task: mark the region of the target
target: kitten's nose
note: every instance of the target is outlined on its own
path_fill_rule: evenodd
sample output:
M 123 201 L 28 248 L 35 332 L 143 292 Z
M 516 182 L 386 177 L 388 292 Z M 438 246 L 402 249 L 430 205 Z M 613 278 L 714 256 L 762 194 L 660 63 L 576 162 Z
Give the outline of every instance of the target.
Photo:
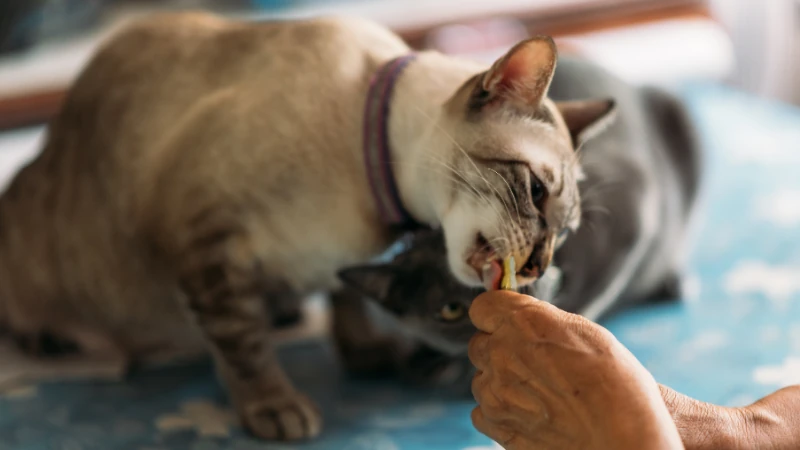
M 519 272 L 520 275 L 529 278 L 538 278 L 544 273 L 549 266 L 553 258 L 555 237 L 550 235 L 546 236 L 536 244 L 530 254 L 528 259 Z

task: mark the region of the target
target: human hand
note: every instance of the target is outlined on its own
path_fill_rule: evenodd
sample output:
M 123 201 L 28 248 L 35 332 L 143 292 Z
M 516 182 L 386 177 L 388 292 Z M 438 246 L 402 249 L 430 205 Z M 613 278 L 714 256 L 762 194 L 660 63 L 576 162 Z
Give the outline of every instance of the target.
M 718 449 L 739 450 L 759 449 L 782 450 L 796 449 L 800 447 L 800 386 L 791 386 L 775 392 L 748 406 L 736 408 L 729 408 L 700 401 L 679 393 L 665 386 L 659 386 L 668 409 L 674 420 L 686 450 L 714 450 Z
M 494 291 L 479 296 L 470 307 L 470 317 L 479 331 L 469 344 L 469 357 L 478 370 L 471 389 L 479 405 L 472 413 L 473 423 L 477 429 L 510 450 L 545 449 L 683 449 L 675 426 L 662 399 L 656 382 L 632 354 L 605 329 L 577 315 L 566 313 L 547 303 L 510 291 Z
M 788 450 L 800 448 L 800 384 L 783 388 L 771 394 L 744 408 L 739 408 L 744 424 L 744 434 L 752 449 Z
M 665 403 L 675 423 L 686 450 L 739 449 L 752 448 L 746 445 L 744 421 L 744 417 L 741 410 L 733 408 L 727 408 L 697 400 L 677 392 L 666 386 L 659 385 Z

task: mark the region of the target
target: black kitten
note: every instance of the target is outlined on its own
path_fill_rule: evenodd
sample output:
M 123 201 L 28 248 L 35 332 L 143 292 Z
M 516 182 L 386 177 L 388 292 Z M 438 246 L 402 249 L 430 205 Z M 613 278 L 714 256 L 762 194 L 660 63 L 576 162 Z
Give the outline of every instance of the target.
M 446 388 L 469 394 L 471 378 L 474 370 L 466 357 L 466 350 L 469 341 L 476 331 L 468 316 L 468 311 L 474 298 L 483 292 L 483 288 L 469 288 L 460 283 L 450 274 L 446 258 L 444 238 L 440 231 L 424 231 L 416 233 L 406 241 L 401 252 L 388 263 L 353 267 L 340 272 L 340 277 L 348 288 L 355 291 L 376 303 L 392 317 L 398 321 L 403 331 L 418 342 L 414 348 L 394 363 L 403 376 L 419 384 Z M 527 286 L 520 291 L 532 295 L 535 288 Z
M 428 345 L 448 354 L 464 353 L 469 340 L 476 331 L 468 316 L 468 310 L 473 299 L 484 290 L 477 288 L 465 287 L 450 274 L 447 262 L 443 234 L 433 231 L 419 232 L 409 240 L 407 247 L 389 263 L 355 267 L 340 271 L 340 277 L 345 284 L 381 306 L 400 322 L 406 331 Z

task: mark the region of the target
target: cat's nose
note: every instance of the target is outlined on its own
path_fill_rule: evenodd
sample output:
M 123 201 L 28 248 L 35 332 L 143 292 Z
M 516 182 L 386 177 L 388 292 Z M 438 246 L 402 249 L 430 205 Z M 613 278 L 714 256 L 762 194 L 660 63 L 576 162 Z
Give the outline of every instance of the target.
M 548 235 L 539 241 L 534 247 L 530 254 L 528 259 L 518 273 L 527 278 L 538 278 L 546 271 L 552 261 L 554 250 L 554 237 Z

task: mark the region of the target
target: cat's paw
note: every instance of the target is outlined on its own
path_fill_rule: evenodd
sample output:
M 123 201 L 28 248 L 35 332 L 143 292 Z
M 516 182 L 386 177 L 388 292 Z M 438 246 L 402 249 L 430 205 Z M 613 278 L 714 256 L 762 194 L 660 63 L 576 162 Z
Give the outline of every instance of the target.
M 316 404 L 304 395 L 296 392 L 262 399 L 249 400 L 241 408 L 242 421 L 245 427 L 255 436 L 267 440 L 294 441 L 308 439 L 318 436 L 322 428 L 322 415 Z
M 349 374 L 359 377 L 379 377 L 388 376 L 396 373 L 400 362 L 403 358 L 403 350 L 401 345 L 392 339 L 387 338 L 378 340 L 374 342 L 357 346 L 347 345 L 340 345 L 339 351 L 344 367 Z
M 402 373 L 405 379 L 414 384 L 426 387 L 433 387 L 439 389 L 445 389 L 453 393 L 468 395 L 471 390 L 471 383 L 475 370 L 473 366 L 466 355 L 451 356 L 425 346 L 421 346 L 409 357 L 404 365 Z

